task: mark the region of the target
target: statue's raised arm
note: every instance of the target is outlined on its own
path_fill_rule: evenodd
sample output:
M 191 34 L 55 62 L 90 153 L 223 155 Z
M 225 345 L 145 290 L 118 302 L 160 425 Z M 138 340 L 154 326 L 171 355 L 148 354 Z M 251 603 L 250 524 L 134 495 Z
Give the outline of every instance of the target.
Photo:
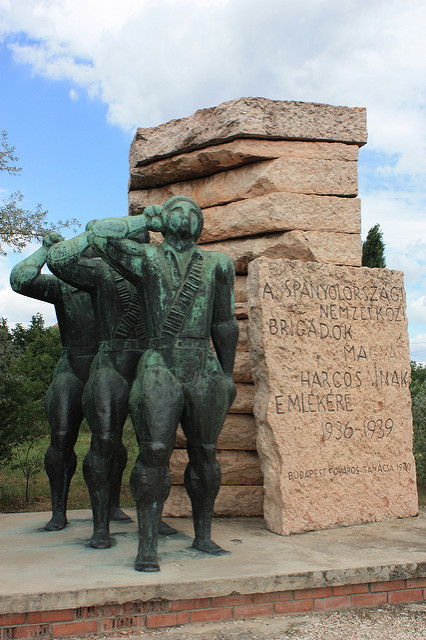
M 71 285 L 90 292 L 97 283 L 96 275 L 97 271 L 95 266 L 90 258 L 85 258 L 85 254 L 89 248 L 88 237 L 88 230 L 73 238 L 69 239 L 57 244 L 48 251 L 47 264 L 49 268 L 57 277 Z
M 51 232 L 44 237 L 42 246 L 29 256 L 14 266 L 10 276 L 10 282 L 11 286 L 14 291 L 23 295 L 55 304 L 60 296 L 60 286 L 56 277 L 49 274 L 42 274 L 41 271 L 47 260 L 49 251 L 52 246 L 64 240 L 60 234 L 55 232 Z
M 147 230 L 153 230 L 160 231 L 163 223 L 159 214 L 160 207 L 152 206 L 146 208 L 143 214 L 133 217 L 107 218 L 96 222 L 88 234 L 88 240 L 90 245 L 104 260 L 125 277 L 132 282 L 137 281 L 142 275 L 141 259 L 146 251 L 146 245 L 140 243 L 141 237 L 145 236 L 144 241 L 147 242 L 148 238 Z M 134 240 L 137 235 L 138 241 Z

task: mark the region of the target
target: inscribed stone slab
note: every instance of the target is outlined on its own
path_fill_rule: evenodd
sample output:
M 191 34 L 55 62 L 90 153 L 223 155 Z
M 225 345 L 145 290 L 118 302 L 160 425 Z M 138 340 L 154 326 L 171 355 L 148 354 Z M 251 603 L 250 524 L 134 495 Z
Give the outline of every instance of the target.
M 239 138 L 249 138 L 334 141 L 363 145 L 367 142 L 366 109 L 315 103 L 273 100 L 259 97 L 243 97 L 211 108 L 199 110 L 189 117 L 174 120 L 156 127 L 138 129 L 130 149 L 130 166 L 141 166 L 166 157 Z
M 409 387 L 410 367 L 403 273 L 381 269 L 356 268 L 260 258 L 250 265 L 248 280 L 249 312 L 249 336 L 253 361 L 253 375 L 257 386 L 254 410 L 258 429 L 258 451 L 262 461 L 265 491 L 265 519 L 270 530 L 283 535 L 304 531 L 415 515 L 418 508 L 414 459 L 412 452 L 412 423 Z

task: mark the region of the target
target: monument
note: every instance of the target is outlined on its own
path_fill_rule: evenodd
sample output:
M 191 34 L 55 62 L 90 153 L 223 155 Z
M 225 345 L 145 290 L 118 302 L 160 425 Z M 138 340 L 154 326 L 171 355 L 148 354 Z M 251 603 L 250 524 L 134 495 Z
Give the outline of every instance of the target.
M 195 536 L 192 547 L 204 552 L 219 555 L 226 552 L 211 540 L 211 523 L 215 499 L 220 486 L 220 467 L 216 457 L 216 442 L 227 412 L 235 397 L 235 387 L 232 372 L 238 333 L 238 324 L 234 314 L 234 269 L 232 261 L 227 255 L 217 252 L 204 253 L 195 243 L 202 230 L 203 218 L 200 208 L 192 199 L 176 195 L 163 204 L 146 207 L 143 214 L 134 217 L 109 219 L 97 222 L 87 236 L 88 242 L 108 263 L 134 285 L 138 293 L 144 332 L 144 350 L 131 391 L 129 406 L 139 445 L 139 454 L 131 476 L 131 487 L 137 506 L 139 533 L 139 549 L 135 565 L 136 571 L 159 571 L 157 551 L 159 526 L 164 503 L 170 491 L 169 461 L 174 447 L 179 421 L 186 436 L 189 461 L 185 471 L 185 486 L 191 500 Z M 148 230 L 161 231 L 165 239 L 160 246 L 136 243 L 132 237 Z M 212 339 L 214 351 L 209 346 Z
M 412 446 L 411 398 L 409 393 L 410 369 L 405 296 L 402 273 L 385 269 L 357 268 L 261 258 L 250 264 L 248 280 L 249 317 L 249 334 L 256 390 L 254 412 L 258 429 L 258 450 L 263 469 L 265 494 L 264 515 L 268 528 L 279 534 L 297 533 L 302 531 L 417 515 L 418 510 L 415 467 Z
M 166 198 L 200 202 L 207 223 L 197 239 L 206 252 L 224 251 L 231 259 L 238 275 L 235 285 L 240 332 L 235 371 L 238 394 L 230 413 L 226 418 L 218 456 L 223 464 L 225 488 L 216 513 L 229 515 L 261 513 L 262 507 L 262 474 L 255 449 L 256 425 L 252 417 L 254 389 L 247 335 L 248 321 L 246 275 L 250 264 L 258 257 L 285 258 L 293 262 L 338 264 L 358 267 L 360 263 L 360 208 L 357 193 L 356 161 L 358 148 L 366 142 L 365 110 L 317 104 L 273 101 L 260 98 L 243 98 L 152 129 L 138 129 L 130 153 L 129 211 L 135 219 L 150 221 L 140 227 L 149 231 L 154 245 L 160 244 L 163 210 L 155 202 Z M 189 509 L 182 499 L 184 469 L 190 461 L 184 449 L 188 442 L 179 429 L 170 464 L 174 492 L 171 503 L 165 505 L 166 513 L 177 515 L 187 514 Z M 139 298 L 132 292 L 132 320 L 140 316 L 138 354 L 132 367 L 150 343 L 154 329 L 150 326 L 149 307 L 139 290 Z M 83 247 L 69 251 L 76 239 L 52 248 L 50 262 L 52 269 L 69 271 Z M 85 237 L 85 247 L 89 238 L 95 248 L 115 269 L 119 269 L 129 292 L 136 278 L 114 261 L 114 256 L 93 239 L 96 235 L 91 231 Z M 129 224 L 127 234 L 115 240 L 132 242 L 134 256 L 140 255 L 134 247 L 134 224 Z M 320 344 L 327 344 L 325 319 L 319 320 Z M 109 546 L 107 533 L 91 540 L 94 546 Z M 175 256 L 174 278 L 183 277 L 185 270 Z M 325 413 L 342 410 L 340 400 L 347 397 L 336 390 L 337 409 L 326 409 Z M 306 399 L 303 394 L 287 401 L 297 403 Z M 108 316 L 106 298 L 101 294 L 104 306 L 103 318 Z M 401 374 L 401 386 L 408 387 L 407 376 Z M 97 459 L 100 447 L 95 446 L 90 455 Z M 255 378 L 264 381 L 260 367 Z M 328 369 L 321 369 L 328 385 Z M 106 229 L 99 222 L 103 237 L 107 237 Z M 303 325 L 296 321 L 296 335 Z M 100 295 L 92 285 L 92 297 Z M 105 455 L 101 468 L 108 468 Z M 308 384 L 318 384 L 316 375 Z M 260 452 L 265 474 L 265 456 Z M 320 414 L 323 406 L 321 399 L 317 408 Z M 349 374 L 344 377 L 344 384 L 353 376 Z M 335 279 L 338 287 L 340 275 L 336 272 Z M 326 421 L 324 429 L 330 429 L 330 421 Z M 146 326 L 150 338 L 146 342 Z M 330 314 L 337 313 L 332 305 Z M 314 413 L 310 404 L 308 413 Z
M 415 515 L 417 509 L 410 409 L 408 344 L 402 276 L 399 272 L 361 268 L 360 202 L 357 196 L 356 155 L 367 139 L 365 109 L 254 98 L 241 98 L 153 128 L 137 130 L 130 152 L 129 217 L 99 220 L 83 238 L 101 257 L 98 262 L 120 274 L 124 291 L 134 290 L 130 327 L 139 319 L 139 361 L 128 403 L 141 448 L 130 482 L 137 503 L 139 546 L 135 567 L 141 571 L 159 571 L 157 545 L 161 513 L 178 516 L 194 514 L 195 549 L 221 556 L 226 552 L 211 540 L 211 515 L 264 515 L 270 530 L 283 535 L 271 536 L 260 521 L 221 521 L 215 537 L 226 550 L 231 543 L 238 569 L 229 576 L 228 559 L 218 558 L 203 569 L 207 580 L 199 580 L 202 558 L 191 552 L 183 583 L 180 563 L 170 562 L 161 576 L 134 581 L 126 550 L 130 535 L 114 551 L 123 554 L 105 584 L 105 572 L 97 572 L 97 591 L 90 576 L 77 596 L 71 570 L 65 573 L 63 593 L 40 593 L 14 608 L 3 606 L 5 635 L 66 635 L 144 626 L 151 628 L 213 619 L 291 613 L 422 600 L 425 574 L 421 521 L 407 519 L 304 536 L 284 536 L 292 533 Z M 121 358 L 104 347 L 99 368 L 102 372 Z M 151 244 L 137 244 L 135 234 L 149 230 Z M 102 492 L 104 474 L 111 462 L 108 450 L 97 488 Z M 93 455 L 103 445 L 102 429 L 94 437 Z M 240 531 L 239 537 L 219 536 L 220 528 Z M 181 538 L 176 535 L 171 545 L 182 554 Z M 377 531 L 387 543 L 377 548 Z M 238 335 L 233 383 L 231 370 Z M 315 553 L 321 537 L 324 554 Z M 81 251 L 76 251 L 71 261 L 82 259 Z M 262 535 L 270 541 L 262 549 Z M 253 547 L 241 543 L 251 538 Z

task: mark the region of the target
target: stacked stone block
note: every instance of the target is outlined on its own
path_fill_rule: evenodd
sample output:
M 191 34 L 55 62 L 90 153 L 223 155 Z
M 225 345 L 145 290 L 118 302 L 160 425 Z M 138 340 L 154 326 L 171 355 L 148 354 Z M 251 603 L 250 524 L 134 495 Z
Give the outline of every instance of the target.
M 205 225 L 199 242 L 204 250 L 219 250 L 228 253 L 234 261 L 237 276 L 235 288 L 236 310 L 240 331 L 234 374 L 237 387 L 237 398 L 228 415 L 218 442 L 218 457 L 222 470 L 222 485 L 216 504 L 216 515 L 262 515 L 262 475 L 256 451 L 256 428 L 252 412 L 254 392 L 247 336 L 247 307 L 246 276 L 249 262 L 260 256 L 353 266 L 361 265 L 360 202 L 357 197 L 357 149 L 366 142 L 365 109 L 310 103 L 275 101 L 263 98 L 241 98 L 210 109 L 200 110 L 192 116 L 147 129 L 138 129 L 130 149 L 129 215 L 140 214 L 148 204 L 162 204 L 173 195 L 184 195 L 192 198 L 202 207 Z M 190 505 L 183 486 L 183 472 L 187 461 L 184 435 L 179 431 L 171 464 L 172 491 L 165 508 L 165 515 L 190 515 Z M 152 233 L 151 242 L 160 242 L 162 237 Z

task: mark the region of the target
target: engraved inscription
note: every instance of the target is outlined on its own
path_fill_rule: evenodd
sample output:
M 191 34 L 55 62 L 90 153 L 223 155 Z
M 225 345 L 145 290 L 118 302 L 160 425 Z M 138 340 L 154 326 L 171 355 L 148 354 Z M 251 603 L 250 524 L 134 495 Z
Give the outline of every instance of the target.
M 321 423 L 322 433 L 325 442 L 333 438 L 335 440 L 349 439 L 356 435 L 373 438 L 381 439 L 390 436 L 393 430 L 394 422 L 392 418 L 383 419 L 378 417 L 378 419 L 364 420 L 362 425 L 350 423 L 349 421 L 345 423 L 337 420 L 333 422 L 327 421 Z
M 294 411 L 301 413 L 328 412 L 334 412 L 345 411 L 349 412 L 353 410 L 350 404 L 350 394 L 334 393 L 321 394 L 311 393 L 305 393 L 291 393 L 286 396 L 275 396 L 275 405 L 277 414 L 290 413 Z
M 394 462 L 383 461 L 379 463 L 373 463 L 366 465 L 340 465 L 320 468 L 310 469 L 292 470 L 287 472 L 287 477 L 288 481 L 302 481 L 316 479 L 329 479 L 336 476 L 345 477 L 358 476 L 362 474 L 377 474 L 400 473 L 412 471 L 412 463 L 406 462 Z

